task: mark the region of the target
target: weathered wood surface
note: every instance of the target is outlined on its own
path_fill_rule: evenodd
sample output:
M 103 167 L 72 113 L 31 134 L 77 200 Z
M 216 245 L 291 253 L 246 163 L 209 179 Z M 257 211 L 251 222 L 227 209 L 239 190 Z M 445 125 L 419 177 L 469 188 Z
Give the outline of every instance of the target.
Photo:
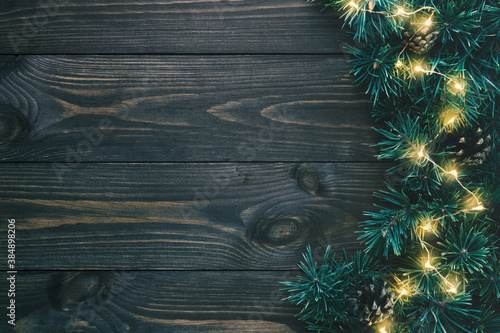
M 3 0 L 0 5 L 0 54 L 63 54 L 163 53 L 341 53 L 344 42 L 351 38 L 341 29 L 342 21 L 333 18 L 336 14 L 333 10 L 320 13 L 321 5 L 300 0 L 267 1 L 263 0 L 157 0 L 153 1 L 139 0 L 92 0 L 83 2 L 76 0 L 46 0 L 36 2 L 32 0 Z
M 351 38 L 340 29 L 342 22 L 333 10 L 320 12 L 321 5 L 300 0 L 269 1 L 259 0 L 159 0 L 147 1 L 7 0 L 0 3 L 0 203 L 3 219 L 16 218 L 17 320 L 15 332 L 115 332 L 306 332 L 304 325 L 293 316 L 298 308 L 279 300 L 286 296 L 277 282 L 292 279 L 306 244 L 311 243 L 318 258 L 327 245 L 350 252 L 360 248 L 355 232 L 363 211 L 373 209 L 372 191 L 383 188 L 385 164 L 375 162 L 373 145 L 378 139 L 371 128 L 370 104 L 362 90 L 353 86 L 342 46 Z M 0 301 L 4 304 L 7 287 L 5 277 L 0 279 Z M 0 237 L 0 256 L 6 257 L 5 237 Z M 14 331 L 0 320 L 0 332 Z M 1 223 L 0 234 L 5 235 L 5 225 Z
M 5 65 L 8 62 L 12 61 L 15 57 L 14 55 L 0 55 L 0 69 L 1 71 L 1 67 Z
M 304 325 L 294 318 L 297 308 L 287 302 L 280 301 L 287 295 L 279 281 L 292 281 L 298 273 L 297 271 L 221 271 L 157 272 L 87 271 L 58 273 L 50 272 L 25 272 L 18 274 L 16 283 L 19 290 L 17 299 L 20 318 L 17 322 L 15 332 L 19 333 L 60 332 L 100 332 L 104 333 L 117 332 L 177 332 L 181 333 L 212 332 L 277 332 L 284 333 L 304 331 Z M 4 291 L 6 286 L 5 279 L 1 279 L 0 286 Z M 7 328 L 3 319 L 0 326 Z
M 338 56 L 287 56 L 22 56 L 6 65 L 0 76 L 0 126 L 0 161 L 59 161 L 63 162 L 98 161 L 304 161 L 372 161 L 376 149 L 369 147 L 377 141 L 370 118 L 370 103 L 361 90 L 353 86 L 344 57 Z
M 277 164 L 234 163 L 212 164 L 77 164 L 60 177 L 52 164 L 3 164 L 0 179 L 0 198 L 4 215 L 17 218 L 18 269 L 62 270 L 67 269 L 186 269 L 257 269 L 261 270 L 294 269 L 308 243 L 325 248 L 329 243 L 336 249 L 346 248 L 350 252 L 360 247 L 355 232 L 363 211 L 372 209 L 372 192 L 382 187 L 383 173 L 388 165 L 367 163 L 353 164 L 316 163 L 308 164 L 283 163 Z M 6 254 L 5 246 L 0 252 Z

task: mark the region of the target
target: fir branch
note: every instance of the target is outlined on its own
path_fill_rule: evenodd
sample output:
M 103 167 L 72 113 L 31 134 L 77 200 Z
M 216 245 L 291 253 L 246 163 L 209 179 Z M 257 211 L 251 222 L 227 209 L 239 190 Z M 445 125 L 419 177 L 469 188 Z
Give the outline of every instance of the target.
M 479 311 L 472 308 L 472 299 L 470 295 L 462 292 L 452 296 L 448 295 L 450 294 L 433 292 L 428 294 L 420 294 L 414 297 L 414 312 L 410 315 L 416 315 L 417 317 L 414 327 L 415 332 L 424 333 L 447 332 L 451 332 L 450 327 L 454 327 L 453 332 L 456 332 L 459 328 L 463 333 L 472 331 L 467 328 L 468 322 L 478 318 L 476 315 Z
M 313 262 L 309 247 L 300 267 L 304 274 L 297 283 L 288 282 L 289 300 L 304 307 L 299 316 L 309 323 L 308 329 L 320 332 L 379 332 L 401 333 L 500 332 L 500 263 L 497 257 L 497 245 L 500 239 L 500 2 L 496 0 L 403 0 L 332 0 L 327 4 L 341 11 L 346 27 L 350 27 L 358 47 L 347 46 L 346 50 L 352 57 L 350 64 L 355 83 L 366 88 L 367 93 L 373 101 L 373 118 L 385 123 L 375 130 L 382 136 L 378 158 L 399 163 L 387 171 L 392 180 L 388 190 L 375 192 L 378 211 L 365 213 L 369 219 L 360 222 L 360 238 L 365 250 L 349 260 L 346 255 L 340 260 L 325 257 L 320 268 Z M 374 317 L 370 306 L 364 305 L 365 315 L 354 316 L 360 305 L 355 293 L 375 295 L 374 291 L 390 280 L 399 293 L 390 322 L 385 323 L 382 331 L 371 326 Z M 372 255 L 386 257 L 384 263 L 370 259 Z M 403 287 L 397 275 L 407 278 Z M 463 154 L 470 154 L 468 161 Z

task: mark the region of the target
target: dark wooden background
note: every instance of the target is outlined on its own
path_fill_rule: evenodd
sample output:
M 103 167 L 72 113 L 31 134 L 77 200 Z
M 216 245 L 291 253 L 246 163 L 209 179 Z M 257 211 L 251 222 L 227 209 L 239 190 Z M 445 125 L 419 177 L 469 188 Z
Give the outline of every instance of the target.
M 7 219 L 16 219 L 17 231 L 16 332 L 305 332 L 304 325 L 293 318 L 298 308 L 280 300 L 286 296 L 279 282 L 294 279 L 298 272 L 296 266 L 308 242 L 319 257 L 327 245 L 352 252 L 359 248 L 355 231 L 364 211 L 372 209 L 372 192 L 383 187 L 385 164 L 376 163 L 370 104 L 363 91 L 353 85 L 342 46 L 351 38 L 342 29 L 339 14 L 304 0 L 175 0 L 89 0 L 3 0 L 0 6 L 0 196 L 2 215 L 0 245 L 5 276 Z M 7 284 L 5 277 L 0 278 L 1 306 L 5 312 Z M 2 333 L 11 330 L 3 313 L 0 325 Z

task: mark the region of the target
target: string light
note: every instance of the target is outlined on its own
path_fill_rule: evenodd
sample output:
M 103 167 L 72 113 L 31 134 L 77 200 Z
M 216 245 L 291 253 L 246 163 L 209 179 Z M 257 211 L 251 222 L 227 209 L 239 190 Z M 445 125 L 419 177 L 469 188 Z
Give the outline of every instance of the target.
M 458 174 L 457 170 L 453 170 L 449 171 L 446 170 L 429 157 L 425 152 L 424 147 L 431 142 L 437 138 L 435 138 L 431 141 L 430 141 L 419 150 L 418 157 L 420 158 L 424 158 L 424 159 L 432 164 L 443 172 L 447 174 L 451 174 L 459 185 L 461 187 L 466 191 L 473 197 L 477 204 L 477 206 L 470 210 L 483 210 L 484 208 L 483 204 L 482 203 L 479 199 L 479 197 L 466 187 L 463 184 L 458 178 Z
M 381 333 L 388 333 L 385 327 L 383 327 L 379 330 L 380 332 Z
M 426 72 L 426 70 L 424 70 L 421 66 L 417 65 L 416 67 L 415 65 L 414 71 L 417 72 Z
M 462 123 L 463 116 L 462 114 L 462 110 L 454 107 L 450 107 L 441 113 L 441 121 L 444 127 L 453 125 L 458 122 L 458 123 Z
M 485 207 L 481 204 L 475 207 L 470 209 L 472 211 L 480 211 L 485 209 Z
M 404 9 L 400 7 L 397 10 L 396 15 L 404 16 L 408 15 Z
M 450 288 L 449 290 L 453 290 L 454 289 L 456 290 L 454 285 L 445 277 L 441 274 L 437 268 L 431 264 L 432 260 L 431 254 L 429 250 L 425 244 L 421 236 L 417 233 L 417 236 L 419 240 L 422 247 L 426 251 L 427 255 L 427 258 L 423 260 L 425 260 L 424 269 L 427 269 L 435 271 L 436 273 Z
M 406 16 L 410 16 L 415 14 L 423 10 L 431 10 L 433 11 L 429 19 L 432 18 L 433 15 L 436 10 L 434 7 L 430 7 L 426 6 L 422 7 L 419 9 L 411 12 L 407 12 L 403 7 L 397 7 L 394 15 L 390 15 L 389 16 L 387 12 L 379 11 L 374 11 L 372 10 L 374 5 L 374 3 L 370 1 L 368 10 L 360 8 L 356 2 L 352 1 L 348 3 L 348 5 L 361 11 L 363 11 L 375 14 L 381 14 L 387 16 L 385 17 Z
M 390 15 L 386 12 L 382 11 L 373 11 L 374 4 L 371 0 L 370 2 L 368 11 L 367 9 L 360 8 L 358 4 L 356 2 L 352 1 L 348 3 L 348 5 L 358 10 L 375 14 L 381 14 L 389 18 L 397 16 L 410 16 L 415 14 L 423 10 L 431 10 L 433 11 L 429 19 L 432 18 L 433 15 L 436 9 L 433 7 L 424 6 L 419 9 L 412 12 L 408 12 L 402 7 L 397 7 L 394 15 Z
M 474 199 L 476 204 L 473 208 L 460 210 L 437 218 L 431 217 L 426 218 L 421 225 L 417 227 L 427 231 L 433 231 L 433 222 L 443 219 L 447 216 L 452 216 L 472 211 L 481 211 L 485 209 L 483 204 L 477 195 L 466 187 L 458 178 L 459 174 L 457 170 L 453 169 L 448 171 L 439 165 L 431 158 L 425 148 L 435 140 L 445 131 L 447 127 L 452 126 L 456 121 L 461 121 L 462 117 L 459 110 L 443 111 L 442 123 L 443 127 L 434 138 L 426 143 L 422 146 L 415 146 L 418 158 L 428 162 L 443 172 L 452 176 L 459 186 L 471 195 Z M 433 19 L 436 9 L 432 7 L 423 7 L 412 12 L 406 11 L 404 7 L 396 7 L 393 15 L 389 15 L 385 12 L 377 12 L 372 10 L 374 6 L 370 6 L 368 10 L 359 7 L 356 2 L 352 1 L 348 5 L 358 10 L 378 14 L 383 14 L 388 17 L 404 17 L 413 15 L 423 10 L 431 10 L 432 12 L 409 39 L 412 40 L 421 30 L 429 28 L 433 25 Z M 439 75 L 447 79 L 450 85 L 451 91 L 464 92 L 467 83 L 462 79 L 455 77 L 451 77 L 445 74 L 432 70 L 425 69 L 423 65 L 418 64 L 412 68 L 414 73 L 433 74 Z M 447 286 L 445 291 L 452 294 L 457 294 L 457 287 L 441 274 L 437 268 L 431 264 L 432 260 L 431 254 L 420 233 L 416 233 L 420 242 L 421 246 L 427 253 L 427 257 L 424 261 L 424 268 L 435 271 Z M 400 52 L 394 67 L 401 70 L 405 67 L 400 57 L 409 44 L 408 42 Z M 410 294 L 407 287 L 403 287 L 399 292 L 399 298 Z M 388 333 L 386 327 L 379 328 L 379 333 Z
M 458 178 L 458 174 L 457 170 L 453 170 L 449 171 L 446 173 L 450 174 L 456 179 Z
M 390 15 L 390 16 L 385 12 L 375 12 L 384 14 L 388 17 L 403 16 L 410 16 L 415 14 L 423 10 L 432 10 L 434 13 L 435 9 L 436 8 L 432 7 L 424 6 L 417 10 L 411 12 L 407 12 L 403 7 L 397 7 L 394 15 Z
M 457 118 L 453 117 L 451 119 L 446 122 L 445 126 L 447 126 L 453 124 L 456 119 Z
M 452 86 L 456 91 L 463 92 L 465 87 L 465 85 L 464 81 L 458 78 L 453 78 L 445 74 L 432 70 L 428 70 L 424 69 L 421 65 L 416 65 L 413 70 L 415 73 L 434 74 L 442 76 L 449 80 L 449 82 L 453 84 Z M 425 22 L 427 22 L 431 19 L 429 17 L 429 20 Z

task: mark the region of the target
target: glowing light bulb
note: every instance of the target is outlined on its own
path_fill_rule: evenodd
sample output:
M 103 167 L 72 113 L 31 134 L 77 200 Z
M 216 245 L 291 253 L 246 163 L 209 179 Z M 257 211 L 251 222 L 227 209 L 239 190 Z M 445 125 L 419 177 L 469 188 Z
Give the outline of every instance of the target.
M 434 268 L 430 263 L 430 261 L 428 261 L 426 262 L 424 267 L 426 268 L 433 269 Z
M 453 124 L 453 123 L 456 119 L 457 118 L 453 117 L 444 125 L 449 125 Z
M 415 65 L 414 71 L 417 72 L 423 72 L 425 71 L 421 66 L 417 65 L 416 67 Z
M 456 178 L 458 177 L 458 172 L 455 170 L 450 170 L 452 171 L 447 172 L 452 175 Z
M 398 60 L 395 65 L 396 68 L 400 68 L 403 67 L 403 63 L 399 60 Z
M 430 222 L 425 225 L 423 227 L 424 230 L 428 231 L 432 229 L 432 225 L 430 223 Z
M 429 16 L 428 20 L 425 21 L 424 25 L 428 27 L 430 27 L 432 24 L 432 18 L 430 17 Z
M 404 9 L 400 7 L 399 7 L 396 13 L 396 15 L 405 15 L 406 13 Z
M 400 293 L 400 296 L 408 295 L 408 291 L 406 289 L 402 289 Z
M 359 8 L 357 4 L 353 1 L 352 0 L 349 4 L 349 6 L 350 6 L 357 9 Z
M 455 89 L 459 90 L 463 90 L 463 85 L 461 83 L 457 82 L 456 81 L 454 85 Z
M 447 289 L 447 292 L 456 294 L 457 293 L 457 289 L 455 287 L 451 287 L 448 291 Z
M 485 207 L 481 204 L 479 204 L 479 205 L 469 210 L 476 211 L 480 211 L 485 209 Z
M 384 327 L 380 329 L 380 333 L 388 333 L 386 329 Z
M 418 153 L 418 157 L 420 158 L 425 156 L 425 151 L 423 147 L 422 147 Z

